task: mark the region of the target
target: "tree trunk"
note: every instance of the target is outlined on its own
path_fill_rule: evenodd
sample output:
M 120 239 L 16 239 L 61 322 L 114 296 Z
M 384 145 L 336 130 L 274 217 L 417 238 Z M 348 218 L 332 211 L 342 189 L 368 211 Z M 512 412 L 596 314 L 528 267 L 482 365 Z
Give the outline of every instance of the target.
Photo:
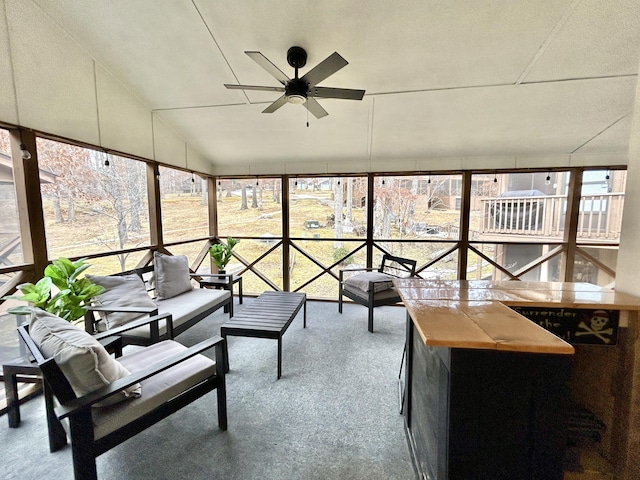
M 343 237 L 343 194 L 342 185 L 339 179 L 334 181 L 334 215 L 335 219 L 334 230 L 334 234 L 335 238 L 339 239 Z M 343 246 L 343 242 L 339 241 L 334 241 L 334 248 L 339 248 Z
M 242 198 L 240 210 L 244 210 L 248 209 L 247 199 L 247 195 L 246 190 L 247 186 L 243 184 L 242 187 Z
M 75 202 L 72 195 L 70 191 L 66 193 L 68 194 L 67 199 L 68 210 L 67 215 L 67 220 L 70 224 L 71 223 L 75 222 L 76 218 L 75 213 Z
M 257 193 L 257 189 L 255 184 L 253 184 L 252 187 L 252 201 L 251 208 L 258 208 Z
M 352 225 L 352 215 L 353 193 L 353 178 L 349 178 L 345 181 L 347 182 L 346 189 L 347 196 L 346 203 L 346 220 Z
M 62 212 L 60 202 L 60 198 L 58 193 L 56 193 L 53 198 L 53 203 L 52 201 L 55 218 L 55 223 L 62 223 L 64 222 L 64 218 Z
M 208 202 L 208 198 L 207 193 L 208 192 L 207 185 L 207 180 L 203 178 L 200 179 L 201 193 L 201 200 L 200 204 L 203 206 L 206 206 Z
M 132 232 L 140 232 L 142 227 L 140 218 L 141 204 L 140 193 L 137 187 L 138 173 L 135 168 L 127 168 L 127 176 L 126 189 L 130 212 L 130 222 L 129 227 Z

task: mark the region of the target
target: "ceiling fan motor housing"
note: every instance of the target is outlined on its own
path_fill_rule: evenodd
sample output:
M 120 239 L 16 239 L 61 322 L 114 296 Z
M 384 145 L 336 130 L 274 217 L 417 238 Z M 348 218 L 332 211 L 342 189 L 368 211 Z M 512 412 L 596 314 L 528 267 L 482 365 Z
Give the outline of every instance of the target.
M 306 64 L 307 58 L 307 54 L 305 50 L 301 47 L 297 46 L 293 46 L 288 49 L 287 54 L 287 60 L 290 66 L 296 69 L 304 67 Z
M 308 94 L 309 85 L 302 79 L 294 78 L 289 81 L 285 86 L 285 94 L 289 103 L 300 104 L 305 102 Z

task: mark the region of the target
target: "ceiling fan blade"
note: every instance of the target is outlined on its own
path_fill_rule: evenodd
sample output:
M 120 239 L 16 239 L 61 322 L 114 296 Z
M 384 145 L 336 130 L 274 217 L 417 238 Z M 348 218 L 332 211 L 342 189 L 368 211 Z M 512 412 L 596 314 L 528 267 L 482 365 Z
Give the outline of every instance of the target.
M 312 113 L 315 117 L 319 119 L 323 117 L 328 115 L 328 113 L 315 99 L 311 97 L 307 97 L 306 101 L 304 105 L 310 113 Z
M 270 61 L 261 53 L 256 51 L 245 51 L 245 53 L 281 83 L 284 84 L 291 79 Z
M 336 51 L 334 53 L 321 62 L 303 76 L 302 80 L 306 81 L 308 84 L 313 86 L 325 79 L 348 64 L 348 62 L 340 55 Z
M 312 88 L 311 86 L 308 94 L 314 97 L 327 98 L 345 99 L 358 100 L 362 100 L 365 90 L 349 89 L 340 88 L 322 87 L 317 86 Z
M 260 86 L 242 85 L 228 84 L 224 84 L 225 87 L 229 89 L 253 90 L 262 91 L 270 91 L 283 92 L 285 91 L 284 87 Z
M 283 95 L 280 97 L 274 102 L 265 109 L 262 113 L 273 113 L 285 104 L 287 103 L 287 96 Z

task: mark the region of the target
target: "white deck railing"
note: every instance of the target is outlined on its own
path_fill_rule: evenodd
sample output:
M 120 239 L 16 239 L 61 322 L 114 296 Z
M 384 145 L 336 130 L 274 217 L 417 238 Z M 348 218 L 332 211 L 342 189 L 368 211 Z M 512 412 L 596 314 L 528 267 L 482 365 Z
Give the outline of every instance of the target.
M 560 239 L 563 237 L 567 202 L 566 196 L 529 196 L 525 197 L 497 198 L 482 200 L 483 219 L 480 234 L 496 234 L 543 237 Z M 620 236 L 624 198 L 624 193 L 610 193 L 595 195 L 586 195 L 581 198 L 577 238 L 582 241 L 618 241 Z

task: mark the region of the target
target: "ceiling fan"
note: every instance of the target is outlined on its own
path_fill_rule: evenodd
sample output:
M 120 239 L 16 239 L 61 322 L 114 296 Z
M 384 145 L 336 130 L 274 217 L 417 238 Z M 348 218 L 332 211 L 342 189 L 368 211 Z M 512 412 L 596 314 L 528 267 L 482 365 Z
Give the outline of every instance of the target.
M 330 98 L 356 100 L 362 100 L 365 90 L 359 90 L 316 86 L 322 81 L 348 64 L 346 60 L 336 52 L 329 56 L 300 78 L 298 76 L 298 69 L 305 66 L 307 59 L 307 53 L 302 47 L 294 46 L 288 49 L 287 58 L 289 65 L 295 69 L 295 74 L 292 80 L 261 53 L 256 51 L 245 51 L 246 54 L 280 82 L 283 86 L 261 86 L 226 84 L 226 88 L 233 89 L 283 92 L 283 95 L 265 109 L 262 113 L 273 113 L 286 103 L 302 104 L 318 119 L 328 115 L 327 111 L 317 102 L 315 98 Z

